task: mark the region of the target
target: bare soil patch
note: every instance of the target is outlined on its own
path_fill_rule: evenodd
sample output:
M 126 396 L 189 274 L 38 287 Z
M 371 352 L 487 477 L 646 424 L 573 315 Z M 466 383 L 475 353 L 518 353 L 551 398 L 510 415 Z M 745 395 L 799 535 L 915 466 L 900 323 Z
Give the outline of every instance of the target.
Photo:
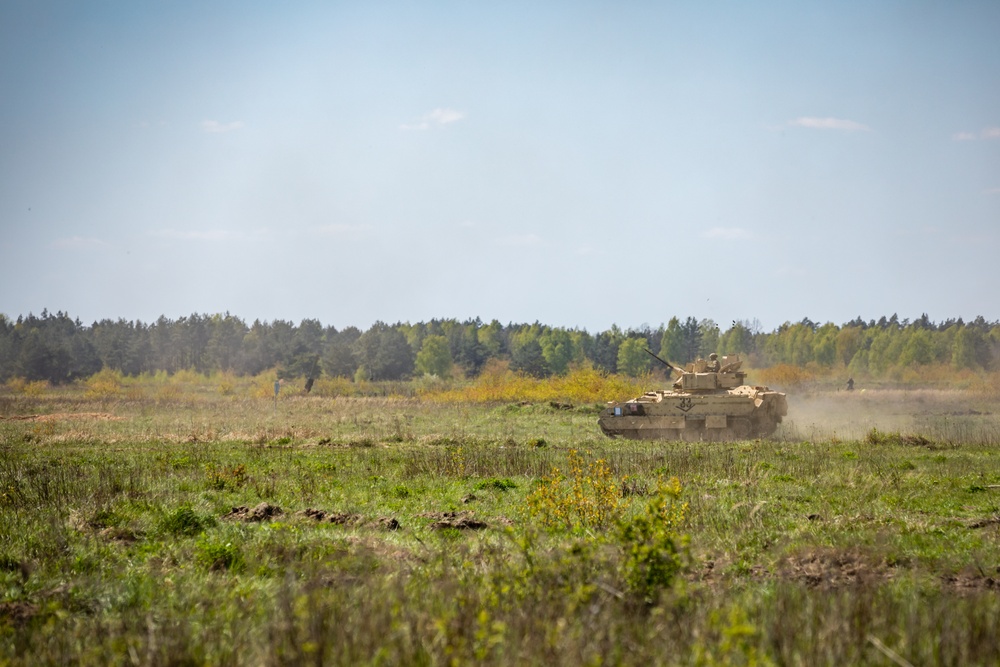
M 437 519 L 427 527 L 432 530 L 438 530 L 448 528 L 463 530 L 477 530 L 487 528 L 489 524 L 473 517 L 474 513 L 470 511 L 463 511 L 459 512 L 450 511 L 446 512 L 431 512 L 419 514 L 420 517 Z
M 859 552 L 828 549 L 810 552 L 785 558 L 778 567 L 778 576 L 798 581 L 812 587 L 831 588 L 877 582 L 893 578 L 894 570 L 883 561 L 874 559 Z
M 313 520 L 319 522 L 340 525 L 360 525 L 365 521 L 362 515 L 343 512 L 328 512 L 324 510 L 312 508 L 308 508 L 297 513 L 299 515 Z
M 376 528 L 394 531 L 400 529 L 401 525 L 396 518 L 383 516 L 370 521 L 361 515 L 343 512 L 330 512 L 320 509 L 308 508 L 297 513 L 298 515 L 318 522 L 349 526 L 359 526 L 370 525 Z
M 252 508 L 244 506 L 233 507 L 231 511 L 222 517 L 225 519 L 247 522 L 260 522 L 271 519 L 284 513 L 280 507 L 266 502 L 263 502 Z
M 987 527 L 993 525 L 1000 525 L 1000 514 L 998 514 L 993 516 L 974 521 L 967 526 L 971 529 L 975 529 Z
M 946 585 L 959 591 L 966 591 L 971 592 L 989 590 L 1000 592 L 1000 566 L 991 573 L 984 572 L 981 570 L 968 570 L 952 575 L 943 576 L 942 580 Z

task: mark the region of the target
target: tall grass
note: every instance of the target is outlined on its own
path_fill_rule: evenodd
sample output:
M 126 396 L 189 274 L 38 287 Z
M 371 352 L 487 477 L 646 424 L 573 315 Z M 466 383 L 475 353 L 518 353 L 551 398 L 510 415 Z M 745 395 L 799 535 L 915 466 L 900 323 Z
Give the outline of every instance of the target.
M 580 401 L 565 390 L 556 398 L 531 398 L 532 405 L 412 398 L 281 395 L 278 402 L 218 391 L 223 378 L 185 379 L 177 400 L 160 400 L 147 382 L 142 398 L 87 396 L 85 387 L 0 395 L 0 659 L 1 664 L 887 664 L 886 648 L 913 664 L 998 664 L 995 628 L 1000 624 L 998 498 L 1000 464 L 993 438 L 997 400 L 977 393 L 924 392 L 916 403 L 893 391 L 824 395 L 822 401 L 849 416 L 906 415 L 915 431 L 879 423 L 857 436 L 726 443 L 625 442 L 601 437 L 592 410 L 567 410 L 548 402 Z M 282 509 L 269 520 L 245 523 L 231 510 L 263 503 Z M 551 509 L 577 515 L 564 528 L 545 519 Z M 474 518 L 486 527 L 462 529 L 461 518 Z
M 520 401 L 546 402 L 551 401 L 568 401 L 580 403 L 595 403 L 632 398 L 649 388 L 650 377 L 636 378 L 606 374 L 591 368 L 576 369 L 564 376 L 541 379 L 511 371 L 503 364 L 495 363 L 488 366 L 476 379 L 465 385 L 453 388 L 441 387 L 430 387 L 420 392 L 420 397 L 425 400 L 439 402 L 498 403 Z

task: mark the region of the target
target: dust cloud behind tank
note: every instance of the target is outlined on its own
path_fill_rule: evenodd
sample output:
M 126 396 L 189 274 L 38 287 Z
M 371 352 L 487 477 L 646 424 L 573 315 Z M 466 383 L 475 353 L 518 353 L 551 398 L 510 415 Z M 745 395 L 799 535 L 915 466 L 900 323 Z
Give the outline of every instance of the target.
M 611 402 L 600 415 L 598 423 L 605 434 L 611 437 L 696 441 L 739 440 L 771 436 L 787 412 L 786 394 L 765 387 L 745 384 L 746 374 L 739 370 L 743 362 L 736 356 L 723 357 L 720 363 L 713 354 L 710 360 L 699 359 L 681 370 L 647 351 L 679 375 L 671 390 L 651 391 L 626 402 Z

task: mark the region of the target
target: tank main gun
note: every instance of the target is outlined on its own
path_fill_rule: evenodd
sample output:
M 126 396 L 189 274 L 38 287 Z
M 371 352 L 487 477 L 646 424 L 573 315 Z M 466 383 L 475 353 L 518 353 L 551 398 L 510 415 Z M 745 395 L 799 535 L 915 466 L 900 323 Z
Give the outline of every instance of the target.
M 679 373 L 677 374 L 681 374 L 684 372 L 682 370 L 672 365 L 668 362 L 657 355 L 647 348 L 644 348 L 645 353 L 646 352 L 655 359 L 666 366 L 670 370 Z

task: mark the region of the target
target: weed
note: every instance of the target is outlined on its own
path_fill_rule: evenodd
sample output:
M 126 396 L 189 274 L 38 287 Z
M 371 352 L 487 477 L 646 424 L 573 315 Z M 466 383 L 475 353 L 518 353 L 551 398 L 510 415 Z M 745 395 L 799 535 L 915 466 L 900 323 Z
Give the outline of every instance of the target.
M 548 529 L 576 531 L 586 528 L 605 527 L 620 515 L 623 508 L 620 491 L 620 481 L 614 478 L 606 461 L 599 459 L 587 462 L 577 450 L 570 450 L 568 462 L 570 470 L 568 478 L 556 467 L 549 476 L 543 478 L 526 499 L 529 513 Z
M 164 515 L 159 522 L 160 530 L 173 535 L 195 536 L 201 533 L 207 528 L 215 524 L 214 518 L 200 515 L 189 506 L 182 506 Z
M 242 571 L 246 565 L 239 547 L 229 542 L 224 543 L 216 538 L 204 537 L 196 544 L 196 560 L 202 565 L 212 571 L 225 570 L 236 572 Z
M 450 476 L 461 478 L 466 476 L 466 461 L 464 452 L 462 447 L 453 447 L 449 449 L 449 456 L 446 465 L 445 473 Z
M 648 603 L 654 602 L 659 591 L 670 586 L 683 567 L 682 552 L 688 542 L 688 538 L 679 532 L 688 511 L 688 504 L 681 501 L 682 488 L 677 478 L 672 478 L 667 482 L 659 484 L 655 493 L 640 514 L 620 524 L 620 537 L 624 558 L 624 576 L 628 589 Z
M 512 480 L 508 478 L 491 478 L 479 481 L 474 486 L 474 490 L 490 490 L 505 491 L 517 488 L 517 484 Z
M 208 466 L 206 470 L 207 485 L 209 489 L 221 491 L 224 490 L 235 490 L 241 488 L 247 481 L 247 471 L 244 463 L 231 468 L 217 468 L 214 466 Z

